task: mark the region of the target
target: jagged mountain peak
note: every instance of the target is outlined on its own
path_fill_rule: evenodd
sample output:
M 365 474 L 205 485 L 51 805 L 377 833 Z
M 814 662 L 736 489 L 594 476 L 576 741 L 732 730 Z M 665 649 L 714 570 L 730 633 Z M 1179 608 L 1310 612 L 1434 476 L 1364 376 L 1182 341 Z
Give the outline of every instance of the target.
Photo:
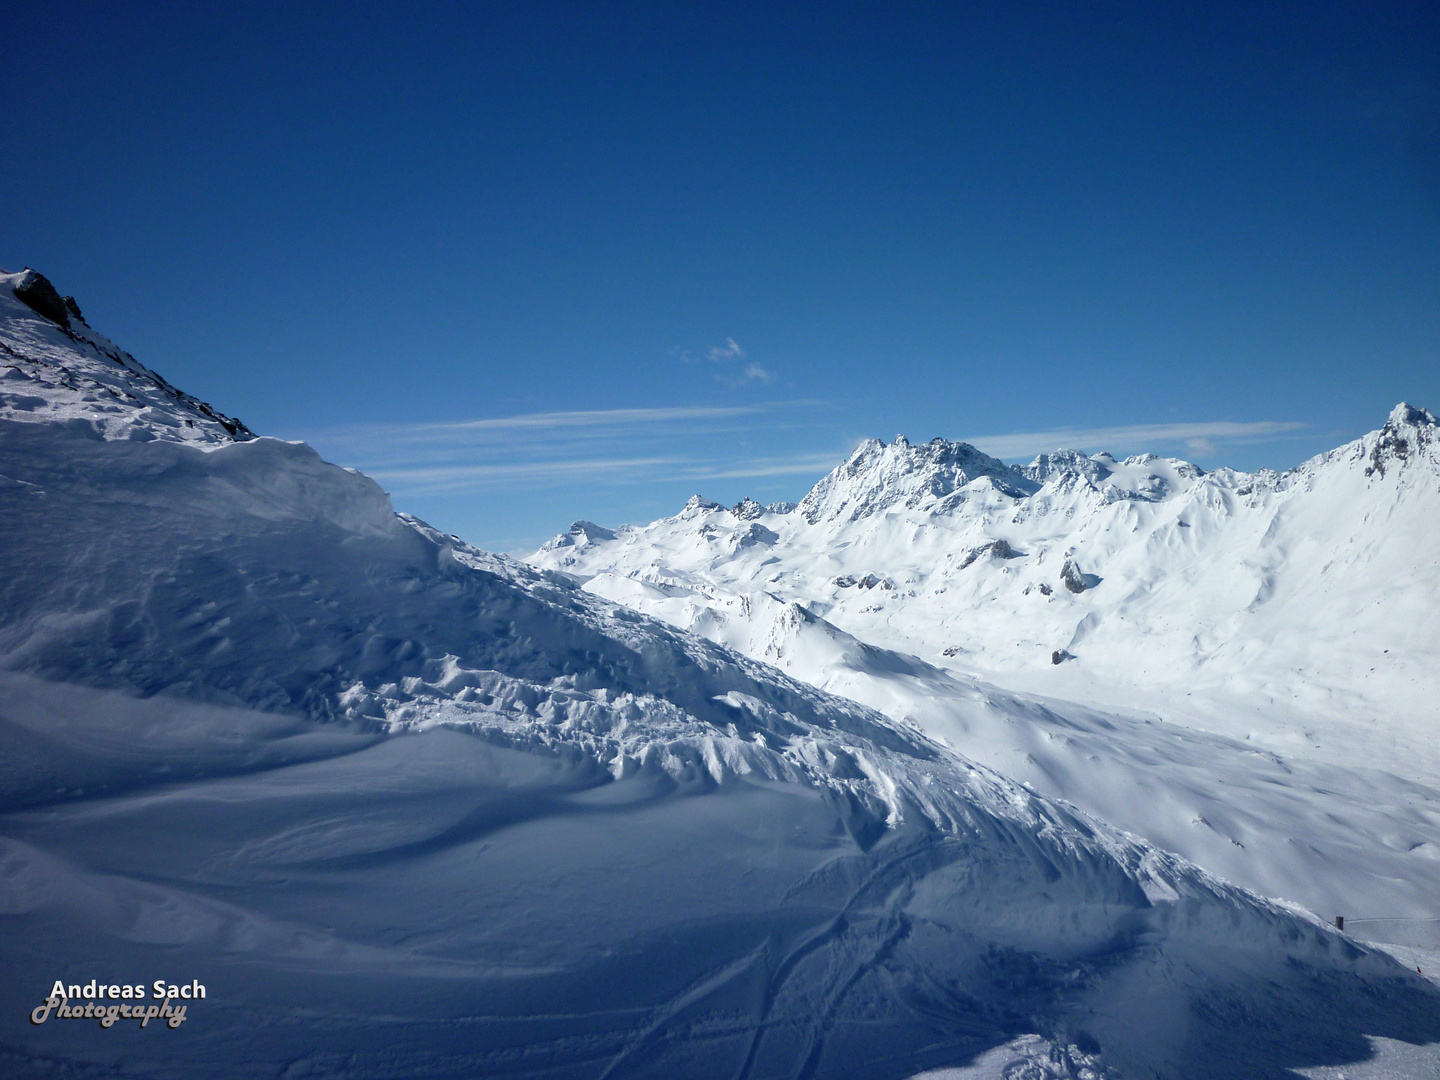
M 731 511 L 736 517 L 742 520 L 755 520 L 767 512 L 766 508 L 753 499 L 747 496 L 735 505 Z
M 1013 495 L 1026 494 L 1036 486 L 1017 470 L 967 443 L 936 439 L 916 446 L 900 435 L 890 445 L 871 438 L 860 443 L 846 461 L 815 485 L 798 506 L 809 522 L 856 520 L 898 505 L 913 508 L 950 499 L 973 481 L 988 477 L 994 487 Z
M 696 493 L 688 499 L 678 516 L 683 517 L 692 517 L 712 511 L 725 509 L 720 503 L 705 498 Z
M 1365 473 L 1367 477 L 1384 476 L 1387 469 L 1404 466 L 1423 457 L 1435 458 L 1434 453 L 1427 453 L 1436 443 L 1437 417 L 1427 410 L 1401 402 L 1391 412 L 1384 427 L 1374 434 L 1369 451 Z
M 587 520 L 582 519 L 574 522 L 566 533 L 562 533 L 543 544 L 542 551 L 554 551 L 564 548 L 587 546 L 591 544 L 613 540 L 617 537 L 615 532 Z
M 1386 426 L 1396 428 L 1405 426 L 1419 428 L 1433 428 L 1440 425 L 1440 420 L 1430 411 L 1402 401 L 1396 405 L 1389 415 Z
M 1107 453 L 1089 456 L 1080 451 L 1069 449 L 1058 449 L 1053 452 L 1038 454 L 1029 465 L 1022 467 L 1021 471 L 1032 481 L 1042 484 L 1050 480 L 1070 476 L 1082 477 L 1097 485 L 1111 474 L 1115 459 Z

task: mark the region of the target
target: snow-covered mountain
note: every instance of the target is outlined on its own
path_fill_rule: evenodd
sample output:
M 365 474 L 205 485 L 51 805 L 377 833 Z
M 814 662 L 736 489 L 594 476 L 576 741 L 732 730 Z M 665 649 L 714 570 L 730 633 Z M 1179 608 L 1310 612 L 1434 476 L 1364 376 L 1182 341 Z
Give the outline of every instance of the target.
M 1402 403 L 1379 430 L 1284 473 L 1206 472 L 1182 460 L 1057 451 L 1012 467 L 963 444 L 866 441 L 793 507 L 723 506 L 695 497 L 675 517 L 612 530 L 582 522 L 535 553 L 532 564 L 573 574 L 587 589 L 766 661 L 820 687 L 846 695 L 1248 886 L 1317 908 L 1390 921 L 1363 924 L 1368 933 L 1440 944 L 1440 730 L 1435 721 L 1440 692 L 1440 444 L 1434 415 Z
M 298 444 L 262 438 L 174 389 L 85 327 L 73 302 L 57 308 L 29 275 L 0 276 L 0 962 L 5 1074 L 146 1076 L 905 1077 L 944 1067 L 946 1076 L 1282 1076 L 1299 1067 L 1346 1068 L 1348 1076 L 1421 1075 L 1440 1061 L 1440 994 L 1423 978 L 1296 907 L 1266 900 L 963 757 L 914 727 L 581 588 L 573 577 L 486 554 L 394 511 L 378 485 Z M 55 983 L 148 984 L 206 983 L 179 1030 L 86 1020 L 23 1021 Z M 745 508 L 752 546 L 775 547 L 779 514 Z M 579 553 L 619 542 L 599 528 L 577 527 L 563 549 Z M 967 461 L 936 461 L 957 482 Z M 695 504 L 687 521 L 719 514 Z
M 696 497 L 677 516 L 613 532 L 585 522 L 547 544 L 531 562 L 586 577 L 620 575 L 669 595 L 767 596 L 798 605 L 860 639 L 911 653 L 941 667 L 992 675 L 1026 673 L 1027 683 L 1072 694 L 1083 685 L 1216 691 L 1297 701 L 1332 711 L 1382 711 L 1408 719 L 1429 717 L 1440 694 L 1440 621 L 1433 614 L 1440 588 L 1440 442 L 1434 415 L 1402 403 L 1380 430 L 1285 473 L 1205 472 L 1186 462 L 1149 455 L 1125 459 L 1060 450 L 1023 467 L 1005 465 L 964 444 L 866 441 L 787 514 L 745 503 L 731 511 Z M 1051 673 L 1057 651 L 1070 666 Z

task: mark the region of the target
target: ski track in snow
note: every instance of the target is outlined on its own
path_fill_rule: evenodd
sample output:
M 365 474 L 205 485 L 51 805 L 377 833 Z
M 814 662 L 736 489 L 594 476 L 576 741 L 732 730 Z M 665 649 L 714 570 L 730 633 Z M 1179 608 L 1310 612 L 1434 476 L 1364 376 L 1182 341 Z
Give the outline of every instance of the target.
M 455 1077 L 913 1077 L 1236 1077 L 1421 1075 L 1440 1064 L 1440 992 L 1399 958 L 1366 948 L 1296 905 L 1265 900 L 1089 813 L 1009 779 L 970 752 L 966 739 L 1014 726 L 1041 751 L 1054 735 L 1166 782 L 1248 751 L 1199 732 L 1138 737 L 1146 717 L 1003 690 L 843 633 L 794 601 L 611 573 L 659 594 L 654 620 L 634 598 L 482 552 L 399 514 L 370 479 L 325 463 L 309 447 L 262 438 L 163 382 L 78 319 L 62 327 L 15 299 L 15 275 L 0 282 L 0 809 L 0 1066 L 7 1075 Z M 54 982 L 149 982 L 159 977 L 208 985 L 179 1030 L 26 1018 Z M 837 482 L 802 511 L 816 516 L 949 490 L 887 466 L 886 484 L 857 493 Z M 684 632 L 663 604 L 677 600 L 715 614 L 742 606 L 766 644 Z M 783 534 L 748 507 L 733 526 L 735 550 L 776 545 Z M 1337 789 L 1343 779 L 1265 752 L 1249 780 L 1256 789 L 1278 768 Z M 1032 497 L 1038 481 L 1003 471 L 988 476 L 996 499 Z M 1083 560 L 1070 576 L 1100 593 L 1117 572 Z M 986 465 L 971 452 L 934 450 L 941 472 Z M 732 523 L 696 503 L 718 537 Z

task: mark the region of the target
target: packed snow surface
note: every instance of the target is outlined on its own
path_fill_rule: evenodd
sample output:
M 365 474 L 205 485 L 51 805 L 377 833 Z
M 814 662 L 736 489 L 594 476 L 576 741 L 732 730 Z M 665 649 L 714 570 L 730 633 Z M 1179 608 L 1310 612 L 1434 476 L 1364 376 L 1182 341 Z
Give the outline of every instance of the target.
M 0 287 L 0 986 L 0 1061 L 7 1076 L 681 1077 L 1281 1077 L 1343 1068 L 1348 1076 L 1421 1075 L 1440 1066 L 1440 993 L 1422 976 L 1295 905 L 1265 899 L 958 753 L 933 734 L 581 587 L 576 577 L 486 554 L 400 514 L 367 477 L 326 463 L 305 445 L 262 438 L 172 388 L 53 304 L 20 302 L 15 274 Z M 29 1017 L 53 986 L 204 983 L 182 1026 Z M 833 632 L 800 605 L 778 601 L 781 616 L 815 625 L 856 670 L 938 681 L 953 675 Z M 729 533 L 737 552 L 779 545 L 789 508 L 744 508 Z M 939 488 L 962 489 L 968 455 L 936 454 Z M 1032 725 L 1033 699 L 993 695 L 986 708 Z M 566 551 L 627 542 L 603 529 L 576 527 Z M 1025 483 L 1002 472 L 987 498 L 1019 498 Z M 825 522 L 842 494 L 795 510 Z

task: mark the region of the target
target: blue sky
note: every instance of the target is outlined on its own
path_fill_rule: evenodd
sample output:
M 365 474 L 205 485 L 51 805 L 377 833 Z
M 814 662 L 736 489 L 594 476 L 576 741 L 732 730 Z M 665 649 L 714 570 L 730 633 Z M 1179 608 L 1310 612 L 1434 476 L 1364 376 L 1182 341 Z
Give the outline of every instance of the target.
M 1378 426 L 1399 399 L 1440 410 L 1440 9 L 1433 4 L 961 5 L 96 5 L 49 3 L 6 12 L 0 43 L 8 100 L 0 115 L 0 267 L 37 266 L 79 299 L 92 323 L 172 380 L 268 434 L 308 439 L 332 459 L 377 474 L 401 507 L 487 547 L 522 549 L 582 516 L 614 525 L 672 513 L 695 490 L 720 500 L 797 498 L 860 437 L 963 438 L 1012 460 L 1055 445 L 1182 454 L 1206 466 L 1283 467 Z

